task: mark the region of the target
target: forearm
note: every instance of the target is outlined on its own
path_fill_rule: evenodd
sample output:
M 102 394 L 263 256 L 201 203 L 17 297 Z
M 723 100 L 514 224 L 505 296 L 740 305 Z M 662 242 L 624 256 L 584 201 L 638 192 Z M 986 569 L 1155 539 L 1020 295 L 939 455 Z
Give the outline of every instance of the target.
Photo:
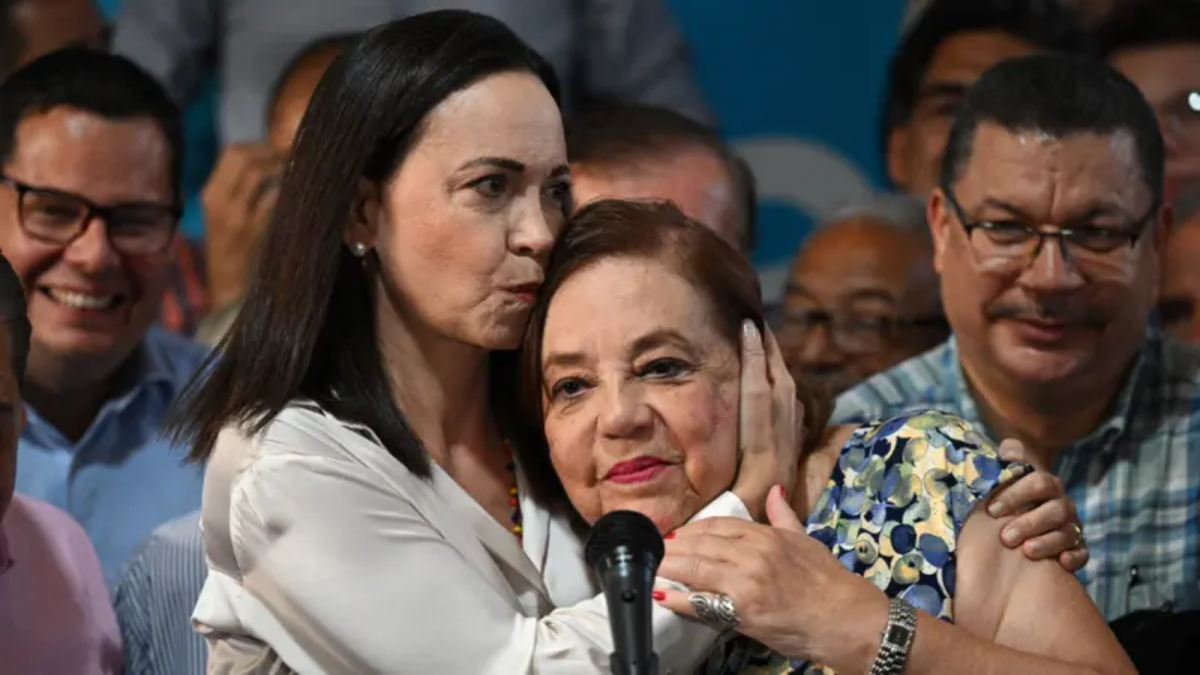
M 1040 675 L 1137 675 L 1122 663 L 1070 663 L 1048 656 L 1030 653 L 983 639 L 962 628 L 938 619 L 924 612 L 918 612 L 917 629 L 903 675 L 997 675 L 1013 673 L 1036 673 Z M 878 652 L 882 634 L 887 621 L 887 600 L 881 592 L 878 598 L 869 605 L 848 613 L 844 639 L 825 641 L 836 647 L 821 662 L 840 672 L 869 672 Z

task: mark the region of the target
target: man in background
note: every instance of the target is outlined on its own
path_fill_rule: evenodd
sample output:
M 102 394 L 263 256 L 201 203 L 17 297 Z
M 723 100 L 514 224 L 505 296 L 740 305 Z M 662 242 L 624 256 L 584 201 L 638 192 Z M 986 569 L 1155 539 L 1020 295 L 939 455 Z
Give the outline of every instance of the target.
M 710 227 L 731 245 L 749 255 L 754 248 L 756 217 L 754 181 L 748 167 L 714 130 L 668 108 L 640 104 L 613 103 L 598 105 L 566 121 L 566 139 L 576 204 L 581 205 L 601 198 L 640 199 L 659 199 L 674 202 L 686 215 Z
M 1004 60 L 1043 51 L 1087 52 L 1092 44 L 1076 13 L 1060 0 L 933 0 L 917 17 L 893 55 L 888 70 L 881 133 L 887 177 L 896 189 L 924 197 L 936 186 L 950 124 L 967 88 L 987 69 Z
M 0 246 L 25 286 L 33 332 L 24 397 L 28 423 L 20 439 L 16 490 L 66 510 L 85 528 L 110 582 L 135 548 L 161 523 L 199 507 L 202 477 L 197 467 L 182 465 L 185 454 L 159 436 L 167 409 L 207 354 L 201 347 L 153 326 L 169 275 L 179 213 L 182 140 L 178 110 L 154 79 L 126 59 L 93 50 L 62 50 L 33 61 L 0 84 Z
M 949 331 L 941 306 L 937 277 L 932 265 L 933 248 L 925 216 L 925 200 L 905 195 L 880 195 L 869 201 L 844 208 L 814 230 L 802 246 L 794 262 L 784 295 L 782 324 L 778 332 L 779 344 L 795 379 L 822 385 L 836 395 L 873 375 L 936 346 L 948 337 Z
M 1099 60 L 1080 56 L 1042 54 L 1006 61 L 990 69 L 967 92 L 951 129 L 938 187 L 933 191 L 928 211 L 943 305 L 954 336 L 938 347 L 871 378 L 839 397 L 834 418 L 840 422 L 886 419 L 915 408 L 935 408 L 960 415 L 989 437 L 1021 440 L 1031 465 L 1059 476 L 1077 507 L 1092 556 L 1079 578 L 1109 621 L 1141 609 L 1200 609 L 1200 533 L 1196 528 L 1200 507 L 1200 354 L 1163 337 L 1150 318 L 1157 298 L 1172 214 L 1163 204 L 1165 150 L 1155 114 L 1135 85 Z

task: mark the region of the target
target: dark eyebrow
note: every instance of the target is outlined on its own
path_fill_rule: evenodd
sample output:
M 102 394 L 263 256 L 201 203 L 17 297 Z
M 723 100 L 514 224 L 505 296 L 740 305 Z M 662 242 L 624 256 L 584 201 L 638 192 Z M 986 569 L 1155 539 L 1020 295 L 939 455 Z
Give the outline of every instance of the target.
M 845 300 L 879 300 L 891 303 L 897 302 L 894 294 L 884 289 L 859 289 L 848 294 Z
M 462 165 L 459 169 L 459 171 L 480 166 L 489 166 L 499 168 L 518 173 L 524 172 L 526 168 L 525 164 L 514 159 L 501 157 L 480 157 L 471 160 Z
M 1075 223 L 1084 223 L 1100 217 L 1109 216 L 1131 217 L 1125 210 L 1115 205 L 1102 203 L 1093 203 L 1080 215 L 1072 218 L 1061 225 L 1069 225 Z M 1017 206 L 997 198 L 989 197 L 983 200 L 980 208 L 991 208 L 1001 210 L 1013 216 L 1029 222 L 1038 220 Z
M 966 84 L 959 82 L 934 82 L 923 86 L 918 90 L 916 98 L 918 100 L 926 98 L 938 97 L 963 96 L 967 88 Z

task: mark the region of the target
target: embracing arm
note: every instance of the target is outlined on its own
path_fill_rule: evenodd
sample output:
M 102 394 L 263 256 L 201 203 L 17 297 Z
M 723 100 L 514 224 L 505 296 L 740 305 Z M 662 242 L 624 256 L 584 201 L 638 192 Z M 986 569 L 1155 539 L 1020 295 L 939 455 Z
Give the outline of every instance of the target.
M 921 612 L 905 675 L 948 673 L 982 675 L 1006 673 L 1136 675 L 1136 670 L 1080 584 L 1055 561 L 1030 561 L 1018 550 L 1011 550 L 1002 545 L 998 535 L 1005 522 L 980 513 L 970 516 L 959 537 L 958 579 L 955 600 L 955 626 Z M 867 664 L 873 660 L 879 643 L 879 632 L 864 636 Z M 877 630 L 882 631 L 887 609 L 875 612 Z
M 376 475 L 351 461 L 278 455 L 257 460 L 240 478 L 233 492 L 230 529 L 244 589 L 251 595 L 256 611 L 243 613 L 247 627 L 269 643 L 286 663 L 298 672 L 399 672 L 556 673 L 607 671 L 612 642 L 604 599 L 600 596 L 537 618 L 522 614 L 516 598 L 500 586 L 452 540 L 453 534 L 444 534 Z M 710 648 L 716 633 L 656 607 L 654 615 L 655 638 L 665 668 L 696 663 Z

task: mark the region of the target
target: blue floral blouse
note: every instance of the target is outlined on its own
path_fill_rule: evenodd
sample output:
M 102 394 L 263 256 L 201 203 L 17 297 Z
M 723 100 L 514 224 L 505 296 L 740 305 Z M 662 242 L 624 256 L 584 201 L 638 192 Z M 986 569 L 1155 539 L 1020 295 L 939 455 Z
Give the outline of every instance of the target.
M 807 522 L 807 534 L 827 546 L 846 568 L 866 578 L 891 597 L 900 597 L 926 613 L 950 622 L 953 618 L 957 537 L 974 504 L 1026 468 L 1000 460 L 994 445 L 976 432 L 968 422 L 950 414 L 930 411 L 901 416 L 880 424 L 865 425 L 856 430 L 843 448 L 840 459 Z M 742 637 L 721 647 L 700 672 L 706 675 L 834 675 L 831 669 L 802 660 L 790 660 Z

